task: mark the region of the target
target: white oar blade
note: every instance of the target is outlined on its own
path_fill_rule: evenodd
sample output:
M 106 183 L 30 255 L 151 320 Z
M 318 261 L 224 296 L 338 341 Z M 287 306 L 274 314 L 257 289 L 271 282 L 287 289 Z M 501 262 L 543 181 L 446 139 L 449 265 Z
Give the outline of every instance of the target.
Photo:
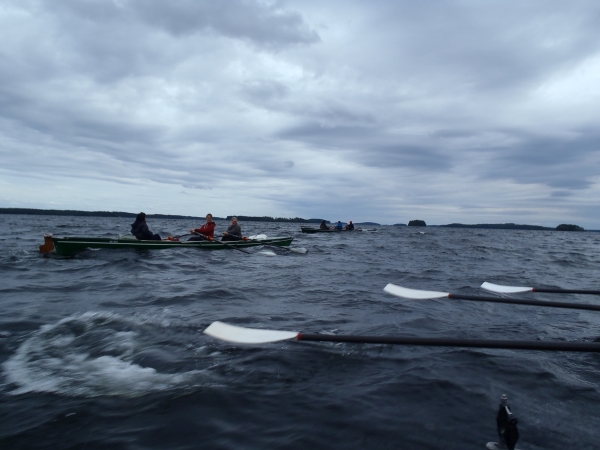
M 449 293 L 440 292 L 434 291 L 430 291 L 418 290 L 406 288 L 389 283 L 384 289 L 384 291 L 396 296 L 410 299 L 414 299 L 421 300 L 448 297 Z
M 501 293 L 516 293 L 533 291 L 533 287 L 523 287 L 507 286 L 497 285 L 492 283 L 484 282 L 481 286 L 481 288 L 491 291 Z
M 247 237 L 252 240 L 263 240 L 267 239 L 267 235 L 265 234 L 260 234 L 256 235 Z
M 217 339 L 235 343 L 250 344 L 258 344 L 282 341 L 297 338 L 299 333 L 295 332 L 271 330 L 247 328 L 230 325 L 219 321 L 215 321 L 203 332 Z

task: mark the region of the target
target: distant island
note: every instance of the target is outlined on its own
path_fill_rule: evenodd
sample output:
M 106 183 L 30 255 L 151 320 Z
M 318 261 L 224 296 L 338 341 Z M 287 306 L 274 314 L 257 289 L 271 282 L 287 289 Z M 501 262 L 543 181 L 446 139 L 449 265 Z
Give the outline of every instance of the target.
M 498 224 L 476 224 L 470 225 L 458 223 L 454 223 L 446 225 L 439 225 L 439 227 L 456 228 L 468 228 L 491 229 L 500 229 L 523 230 L 545 230 L 552 231 L 556 230 L 561 231 L 586 231 L 582 227 L 575 225 L 562 224 L 554 228 L 535 225 L 530 225 L 510 223 Z
M 451 224 L 443 225 L 439 225 L 439 227 L 456 228 L 474 228 L 497 229 L 502 229 L 525 230 L 554 230 L 555 228 L 539 226 L 537 225 L 530 225 L 510 223 L 498 224 L 471 224 L 453 223 Z
M 424 227 L 426 226 L 426 222 L 422 220 L 411 220 L 410 222 L 409 220 L 408 226 L 417 226 Z
M 562 224 L 558 226 L 557 225 L 556 230 L 561 231 L 585 231 L 584 228 L 581 227 L 576 225 L 568 224 Z
M 227 216 L 226 220 L 230 220 L 234 217 L 236 217 L 241 221 L 267 222 L 283 222 L 306 223 L 320 223 L 324 220 L 322 219 L 313 218 L 309 219 L 305 219 L 297 217 L 293 218 L 275 218 L 268 216 L 243 216 L 239 215 L 235 216 L 231 215 Z

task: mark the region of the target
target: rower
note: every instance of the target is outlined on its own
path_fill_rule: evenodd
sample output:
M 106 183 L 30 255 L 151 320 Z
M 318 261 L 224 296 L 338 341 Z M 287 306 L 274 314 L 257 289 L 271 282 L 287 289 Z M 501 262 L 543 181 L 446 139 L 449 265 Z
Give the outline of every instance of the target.
M 146 215 L 144 212 L 140 212 L 136 217 L 136 220 L 131 225 L 131 233 L 139 240 L 162 240 L 159 234 L 155 234 L 150 231 L 146 222 Z
M 338 221 L 337 226 L 336 224 L 336 229 L 339 230 L 343 230 L 343 225 L 341 221 Z
M 348 221 L 350 222 L 344 227 L 345 230 L 349 230 L 350 231 L 354 230 L 354 226 L 352 221 Z
M 216 225 L 213 221 L 213 217 L 210 213 L 206 215 L 206 223 L 199 228 L 194 229 L 190 229 L 190 233 L 195 235 L 188 239 L 188 241 L 195 241 L 210 240 L 210 241 L 214 240 L 214 230 Z
M 237 241 L 242 239 L 242 233 L 240 225 L 239 226 L 237 217 L 232 217 L 231 224 L 223 234 L 221 241 Z
M 327 225 L 325 220 L 324 219 L 321 223 L 319 228 L 322 230 L 327 230 L 329 229 L 328 225 Z

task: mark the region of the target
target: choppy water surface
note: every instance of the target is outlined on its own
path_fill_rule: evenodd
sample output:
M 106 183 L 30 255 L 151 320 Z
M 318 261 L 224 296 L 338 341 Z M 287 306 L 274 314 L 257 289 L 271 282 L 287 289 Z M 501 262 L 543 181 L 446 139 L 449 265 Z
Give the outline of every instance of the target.
M 289 342 L 254 346 L 232 345 L 214 340 L 201 332 L 215 319 L 239 325 L 284 330 L 346 334 L 507 339 L 593 341 L 599 337 L 600 313 L 448 300 L 409 301 L 389 296 L 381 290 L 389 282 L 420 289 L 489 296 L 477 287 L 484 281 L 515 285 L 598 289 L 600 234 L 528 231 L 427 229 L 381 227 L 374 232 L 303 236 L 297 224 L 242 223 L 245 234 L 294 235 L 293 246 L 307 248 L 307 254 L 253 247 L 250 256 L 237 251 L 168 250 L 154 251 L 116 250 L 85 251 L 72 258 L 39 255 L 38 248 L 46 231 L 59 235 L 113 236 L 129 232 L 129 219 L 0 215 L 0 448 L 231 449 L 298 448 L 475 449 L 496 438 L 495 417 L 500 395 L 506 393 L 519 423 L 522 449 L 600 448 L 600 355 L 592 354 Z M 177 235 L 198 224 L 178 220 L 150 221 L 152 231 Z M 594 303 L 600 298 L 543 294 L 521 294 L 530 298 Z

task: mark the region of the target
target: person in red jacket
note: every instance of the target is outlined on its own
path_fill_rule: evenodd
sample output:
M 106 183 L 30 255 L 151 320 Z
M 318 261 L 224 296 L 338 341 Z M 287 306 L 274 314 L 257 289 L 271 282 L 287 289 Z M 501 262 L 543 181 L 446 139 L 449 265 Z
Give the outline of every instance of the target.
M 211 242 L 214 238 L 214 230 L 216 225 L 213 221 L 213 217 L 210 213 L 206 215 L 206 223 L 199 228 L 194 229 L 190 229 L 190 233 L 195 234 L 195 236 L 191 237 L 188 241 L 211 240 Z

